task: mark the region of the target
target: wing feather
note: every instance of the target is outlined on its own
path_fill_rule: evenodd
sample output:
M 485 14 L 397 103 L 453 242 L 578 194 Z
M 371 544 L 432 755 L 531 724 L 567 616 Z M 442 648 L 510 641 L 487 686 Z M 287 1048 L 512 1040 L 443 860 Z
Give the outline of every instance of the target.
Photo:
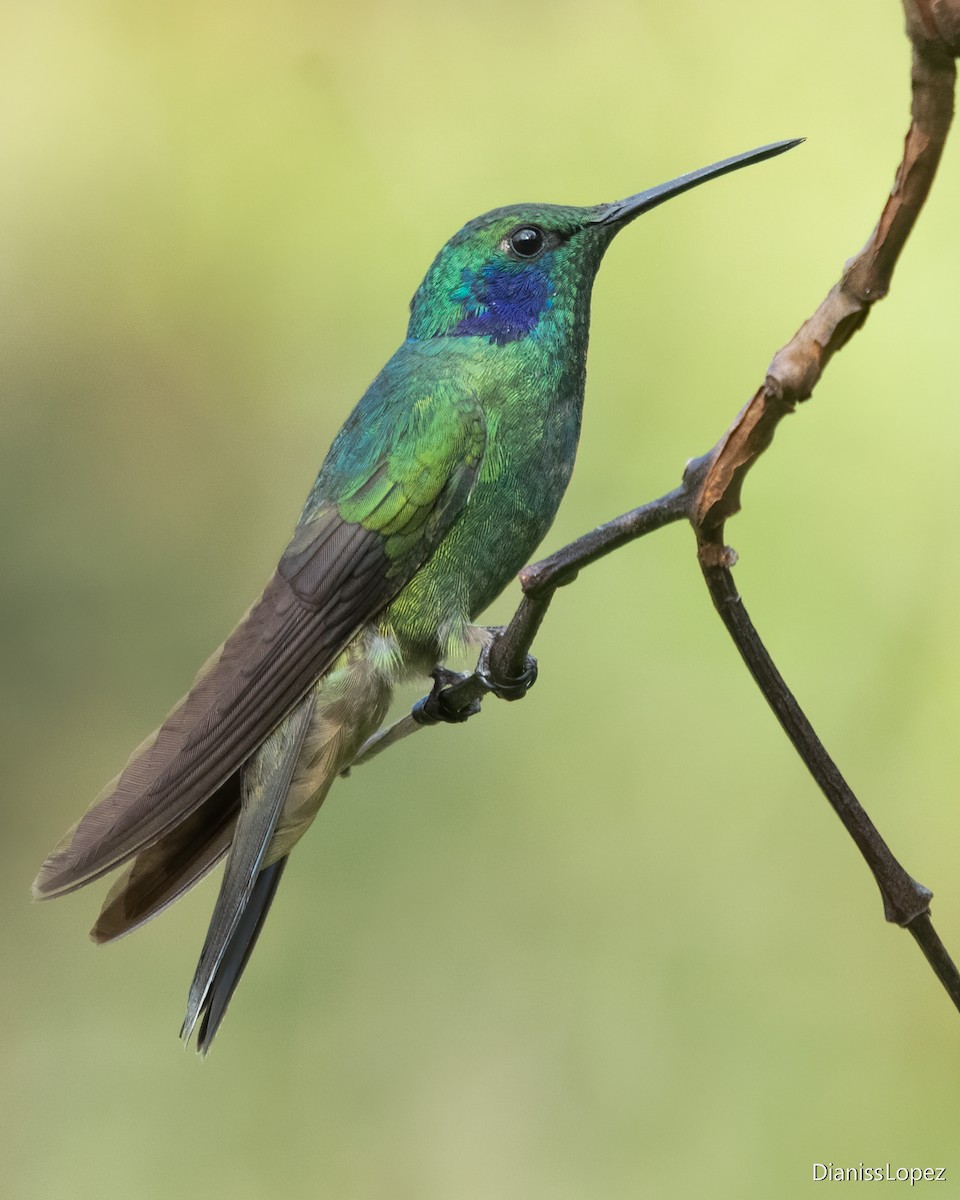
M 157 915 L 203 878 L 229 850 L 239 812 L 242 772 L 237 771 L 192 814 L 152 845 L 140 851 L 116 879 L 107 896 L 91 933 L 94 942 L 101 944 L 126 935 Z
M 480 468 L 487 434 L 482 412 L 472 401 L 409 409 L 417 437 L 430 446 L 430 471 L 410 448 L 409 430 L 395 429 L 394 450 L 373 461 L 352 488 L 340 490 L 341 501 L 324 495 L 325 464 L 297 531 L 264 593 L 216 655 L 207 663 L 190 692 L 44 862 L 33 887 L 39 898 L 67 893 L 107 873 L 131 857 L 167 838 L 235 773 L 365 625 L 386 607 L 434 550 L 466 506 Z

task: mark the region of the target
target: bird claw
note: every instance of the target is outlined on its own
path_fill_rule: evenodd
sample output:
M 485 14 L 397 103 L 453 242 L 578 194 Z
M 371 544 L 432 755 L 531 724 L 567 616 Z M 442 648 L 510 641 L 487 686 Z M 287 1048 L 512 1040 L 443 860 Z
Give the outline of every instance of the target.
M 486 689 L 500 699 L 512 702 L 523 698 L 536 681 L 538 674 L 538 661 L 532 656 L 526 655 L 523 672 L 518 677 L 507 679 L 494 676 L 490 668 L 488 643 L 482 650 L 476 673 Z
M 463 708 L 454 708 L 449 702 L 447 689 L 454 685 L 463 681 L 469 676 L 437 666 L 431 673 L 434 683 L 431 693 L 417 702 L 413 707 L 411 714 L 414 720 L 420 725 L 432 725 L 438 723 L 462 723 L 480 711 L 481 703 L 478 697 Z
M 419 725 L 431 725 L 439 723 L 463 723 L 481 710 L 481 700 L 478 696 L 463 707 L 454 707 L 449 700 L 449 689 L 472 676 L 437 666 L 431 673 L 434 683 L 429 695 L 422 698 L 412 707 L 411 716 Z M 486 691 L 505 701 L 515 701 L 523 698 L 536 681 L 538 673 L 537 660 L 531 656 L 526 656 L 523 673 L 515 678 L 505 679 L 493 674 L 489 661 L 489 645 L 484 645 L 474 674 Z

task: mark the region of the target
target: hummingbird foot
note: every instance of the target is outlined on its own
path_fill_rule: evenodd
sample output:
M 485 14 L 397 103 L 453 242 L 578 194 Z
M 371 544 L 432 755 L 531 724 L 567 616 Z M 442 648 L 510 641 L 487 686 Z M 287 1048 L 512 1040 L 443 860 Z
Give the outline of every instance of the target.
M 487 639 L 481 651 L 476 673 L 486 689 L 500 699 L 512 702 L 523 698 L 536 681 L 538 676 L 538 662 L 532 655 L 526 655 L 523 672 L 517 677 L 505 678 L 494 673 L 490 660 L 490 649 L 493 639 Z M 492 628 L 488 633 L 495 633 L 500 631 Z
M 448 697 L 448 688 L 467 679 L 471 676 L 437 666 L 431 673 L 434 683 L 431 693 L 417 702 L 412 709 L 411 715 L 418 724 L 430 725 L 442 722 L 447 723 L 462 723 L 480 711 L 481 703 L 478 697 L 464 707 L 458 708 L 451 704 Z

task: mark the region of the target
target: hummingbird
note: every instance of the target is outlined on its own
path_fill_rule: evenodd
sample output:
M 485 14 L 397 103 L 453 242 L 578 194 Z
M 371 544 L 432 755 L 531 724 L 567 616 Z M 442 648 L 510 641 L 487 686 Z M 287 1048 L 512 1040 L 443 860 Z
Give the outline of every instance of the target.
M 152 919 L 226 858 L 223 879 L 189 993 L 181 1036 L 188 1041 L 198 1022 L 197 1049 L 204 1054 L 212 1042 L 259 934 L 292 850 L 317 815 L 331 785 L 384 720 L 396 683 L 417 676 L 435 676 L 425 719 L 459 719 L 442 707 L 443 662 L 490 635 L 472 623 L 530 558 L 551 525 L 571 476 L 581 426 L 592 286 L 602 258 L 615 235 L 638 216 L 703 182 L 782 153 L 803 139 L 781 141 L 710 165 L 613 203 L 582 207 L 524 203 L 496 209 L 469 222 L 441 248 L 412 299 L 407 336 L 350 414 L 326 455 L 291 539 L 261 596 L 199 672 L 190 690 L 44 861 L 33 887 L 35 898 L 63 896 L 121 867 L 90 935 L 97 944 L 112 941 Z M 535 676 L 533 660 L 514 686 L 489 687 L 509 699 L 520 696 Z

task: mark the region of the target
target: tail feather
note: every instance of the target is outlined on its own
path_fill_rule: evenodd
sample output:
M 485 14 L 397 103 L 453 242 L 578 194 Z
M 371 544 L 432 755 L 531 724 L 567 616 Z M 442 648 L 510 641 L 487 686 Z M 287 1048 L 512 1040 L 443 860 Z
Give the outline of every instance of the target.
M 201 1020 L 197 1042 L 198 1051 L 202 1056 L 207 1053 L 218 1030 L 226 1010 L 257 941 L 262 927 L 268 913 L 287 861 L 286 856 L 260 872 L 246 907 L 229 941 L 208 989 L 200 1013 Z
M 250 906 L 265 857 L 291 784 L 309 726 L 314 714 L 315 696 L 311 693 L 269 737 L 242 771 L 241 805 L 220 890 L 190 990 L 181 1035 L 187 1040 L 205 1007 L 224 958 Z
M 124 936 L 157 915 L 203 878 L 219 861 L 229 848 L 240 809 L 241 772 L 235 772 L 198 810 L 149 848 L 142 851 L 114 883 L 105 900 L 91 936 L 96 943 L 102 944 Z

